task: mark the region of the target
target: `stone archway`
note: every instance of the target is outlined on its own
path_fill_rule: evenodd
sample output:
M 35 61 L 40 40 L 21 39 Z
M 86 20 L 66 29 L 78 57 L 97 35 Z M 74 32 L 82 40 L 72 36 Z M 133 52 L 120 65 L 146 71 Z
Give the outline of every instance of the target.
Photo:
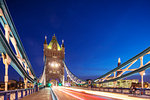
M 58 86 L 59 81 L 57 79 L 53 79 L 48 82 L 53 86 Z

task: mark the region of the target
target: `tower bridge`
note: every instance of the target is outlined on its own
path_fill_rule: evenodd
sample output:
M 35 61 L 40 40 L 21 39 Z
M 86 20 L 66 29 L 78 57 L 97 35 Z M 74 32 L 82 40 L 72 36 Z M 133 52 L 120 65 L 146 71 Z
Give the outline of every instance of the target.
M 65 48 L 63 40 L 61 46 L 58 44 L 55 34 L 48 45 L 46 36 L 43 46 L 44 53 L 43 57 L 44 61 L 44 70 L 40 78 L 36 76 L 29 60 L 22 43 L 9 11 L 5 0 L 0 0 L 0 37 L 0 52 L 2 56 L 2 60 L 5 68 L 5 72 L 4 81 L 5 87 L 4 91 L 0 91 L 0 100 L 16 100 L 20 99 L 25 100 L 47 100 L 51 99 L 56 100 L 58 99 L 63 100 L 105 100 L 110 99 L 114 100 L 123 99 L 134 100 L 134 99 L 138 100 L 145 99 L 150 97 L 150 90 L 143 87 L 144 82 L 143 81 L 143 76 L 145 72 L 150 66 L 150 58 L 148 58 L 148 62 L 144 64 L 143 61 L 145 56 L 150 54 L 150 47 L 144 50 L 140 53 L 123 63 L 121 64 L 119 59 L 119 63 L 117 67 L 113 67 L 115 68 L 94 80 L 85 81 L 80 79 L 69 70 L 69 67 L 66 66 L 64 58 L 65 58 Z M 131 96 L 131 90 L 128 88 L 116 88 L 116 82 L 121 79 L 135 74 L 136 73 L 140 73 L 142 82 L 142 87 L 136 90 L 134 95 Z M 8 90 L 8 82 L 9 78 L 8 71 L 9 67 L 13 67 L 18 74 L 24 79 L 24 89 Z M 73 87 L 65 87 L 65 78 L 64 71 L 66 71 L 67 75 L 72 82 L 77 85 Z M 114 88 L 104 87 L 103 88 L 102 84 L 112 82 L 113 82 Z M 140 65 L 133 69 L 129 69 L 136 61 L 140 60 Z M 98 87 L 93 85 L 98 83 L 99 87 Z M 30 87 L 26 86 L 30 83 Z M 57 86 L 61 84 L 63 86 Z M 11 47 L 10 42 L 12 45 Z
M 58 83 L 62 83 L 64 86 L 64 66 L 63 62 L 64 60 L 65 50 L 63 40 L 62 43 L 61 48 L 59 45 L 55 36 L 55 34 L 52 38 L 51 42 L 48 44 L 47 45 L 47 41 L 45 37 L 44 48 L 44 56 L 45 66 L 44 70 L 45 68 L 45 74 L 44 72 L 45 76 L 46 80 L 45 79 L 47 85 L 49 83 L 52 81 L 53 81 L 53 85 L 57 85 Z

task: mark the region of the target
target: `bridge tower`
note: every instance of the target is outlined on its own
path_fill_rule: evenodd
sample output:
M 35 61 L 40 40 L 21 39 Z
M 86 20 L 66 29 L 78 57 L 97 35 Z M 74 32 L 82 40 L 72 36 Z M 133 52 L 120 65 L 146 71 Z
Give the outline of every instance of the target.
M 47 86 L 50 82 L 53 85 L 57 86 L 59 82 L 60 83 L 63 85 L 64 85 L 64 65 L 63 63 L 65 55 L 64 41 L 62 39 L 62 43 L 61 48 L 57 41 L 55 34 L 52 38 L 52 39 L 48 45 L 47 42 L 47 37 L 45 37 L 44 48 L 44 55 L 45 69 L 44 67 L 45 73 L 45 79 Z

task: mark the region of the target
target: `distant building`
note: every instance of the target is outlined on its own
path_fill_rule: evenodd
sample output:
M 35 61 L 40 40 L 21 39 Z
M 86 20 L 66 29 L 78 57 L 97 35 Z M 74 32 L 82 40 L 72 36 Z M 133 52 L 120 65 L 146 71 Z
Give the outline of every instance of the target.
M 20 80 L 20 81 L 13 80 L 9 80 L 8 83 L 8 90 L 22 89 L 24 88 L 24 82 Z M 3 91 L 5 88 L 5 83 L 4 82 L 0 82 L 0 91 Z
M 137 83 L 132 83 L 132 86 L 135 86 L 137 88 L 141 88 L 142 86 L 141 82 Z M 143 88 L 149 88 L 149 83 L 148 82 L 144 82 L 143 84 Z
M 114 82 L 103 83 L 102 86 L 103 87 L 112 87 L 125 88 L 130 88 L 133 83 L 138 83 L 140 81 L 138 79 L 126 80 L 120 79 L 122 80 L 117 80 L 116 83 Z

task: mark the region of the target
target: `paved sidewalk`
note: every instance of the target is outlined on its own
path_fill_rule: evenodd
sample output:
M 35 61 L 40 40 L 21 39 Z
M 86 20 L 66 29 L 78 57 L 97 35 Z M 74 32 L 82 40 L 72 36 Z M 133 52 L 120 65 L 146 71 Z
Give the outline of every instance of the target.
M 22 100 L 53 100 L 51 99 L 50 88 L 45 88 L 43 89 L 38 92 L 36 92 L 30 95 L 23 97 L 25 98 L 19 99 Z

